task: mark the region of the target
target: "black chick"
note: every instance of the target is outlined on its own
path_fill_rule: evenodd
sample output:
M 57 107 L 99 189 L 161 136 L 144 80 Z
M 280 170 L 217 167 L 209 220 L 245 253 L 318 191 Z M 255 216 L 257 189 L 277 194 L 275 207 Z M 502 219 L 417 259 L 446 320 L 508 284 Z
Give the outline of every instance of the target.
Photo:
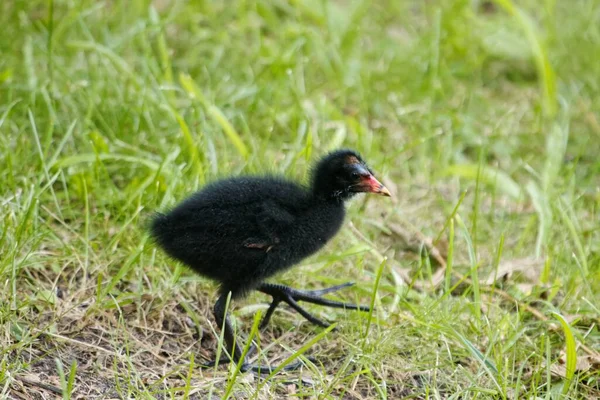
M 307 188 L 279 177 L 236 177 L 213 182 L 194 194 L 167 214 L 157 214 L 151 224 L 150 231 L 157 244 L 172 257 L 187 265 L 199 274 L 220 283 L 220 295 L 214 307 L 214 316 L 218 325 L 224 329 L 224 339 L 233 360 L 238 363 L 242 356 L 241 347 L 236 343 L 233 328 L 226 314 L 226 303 L 229 292 L 232 299 L 240 298 L 252 290 L 257 290 L 272 296 L 273 300 L 261 323 L 263 329 L 280 302 L 285 302 L 311 322 L 321 326 L 329 325 L 309 313 L 296 302 L 303 301 L 333 307 L 369 311 L 367 307 L 328 300 L 319 296 L 352 285 L 350 283 L 316 291 L 300 291 L 281 285 L 263 283 L 265 279 L 294 265 L 323 247 L 340 229 L 345 215 L 344 202 L 360 192 L 368 192 L 390 196 L 390 192 L 376 179 L 359 154 L 350 150 L 338 150 L 322 158 L 313 171 L 311 186 Z M 253 367 L 245 363 L 243 369 L 269 371 L 270 367 Z

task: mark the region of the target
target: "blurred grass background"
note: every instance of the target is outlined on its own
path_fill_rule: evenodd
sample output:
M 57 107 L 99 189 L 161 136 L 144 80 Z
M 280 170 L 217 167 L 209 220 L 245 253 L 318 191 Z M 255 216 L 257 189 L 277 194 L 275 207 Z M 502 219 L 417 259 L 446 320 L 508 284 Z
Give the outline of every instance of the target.
M 600 396 L 599 316 L 600 292 L 600 114 L 600 3 L 594 0 L 562 2 L 552 0 L 346 1 L 289 0 L 261 1 L 125 1 L 13 0 L 0 3 L 0 211 L 0 384 L 3 396 L 33 398 L 53 393 L 66 398 L 284 398 L 532 398 L 592 398 Z M 337 147 L 357 148 L 395 195 L 394 201 L 365 197 L 351 203 L 346 227 L 328 248 L 277 280 L 308 288 L 355 280 L 358 286 L 339 295 L 349 300 L 378 305 L 372 319 L 358 313 L 313 309 L 339 326 L 307 351 L 320 361 L 296 372 L 260 379 L 250 374 L 236 374 L 234 366 L 205 371 L 196 366 L 212 356 L 217 345 L 211 311 L 215 287 L 164 257 L 148 241 L 143 227 L 153 211 L 167 208 L 209 181 L 232 174 L 274 172 L 305 181 L 315 158 Z M 262 335 L 260 362 L 279 363 L 321 332 L 291 313 L 279 312 L 271 330 Z M 235 306 L 241 331 L 249 332 L 254 311 L 264 308 L 265 299 L 255 296 Z M 373 285 L 380 270 L 382 278 L 376 292 Z

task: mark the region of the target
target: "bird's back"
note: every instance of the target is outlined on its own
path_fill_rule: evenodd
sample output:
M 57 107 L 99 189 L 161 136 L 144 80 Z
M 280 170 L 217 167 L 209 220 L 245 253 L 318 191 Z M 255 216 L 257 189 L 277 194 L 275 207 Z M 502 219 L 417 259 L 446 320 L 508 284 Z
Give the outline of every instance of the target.
M 294 215 L 302 214 L 302 208 L 307 208 L 309 201 L 308 192 L 301 186 L 278 177 L 237 177 L 211 183 L 190 197 L 168 213 L 156 215 L 151 224 L 151 235 L 162 248 L 172 257 L 181 261 L 203 275 L 223 283 L 237 280 L 241 276 L 248 277 L 252 274 L 261 274 L 256 270 L 265 260 L 268 253 L 244 247 L 244 242 L 250 238 L 259 238 L 265 236 L 263 231 L 257 222 L 266 207 L 276 207 Z
M 214 182 L 209 184 L 186 200 L 181 205 L 188 203 L 194 207 L 215 207 L 220 208 L 225 207 L 245 205 L 263 201 L 267 199 L 273 199 L 280 203 L 292 206 L 297 205 L 307 198 L 308 194 L 306 189 L 297 184 L 279 177 L 269 176 L 264 177 L 240 177 L 230 178 Z

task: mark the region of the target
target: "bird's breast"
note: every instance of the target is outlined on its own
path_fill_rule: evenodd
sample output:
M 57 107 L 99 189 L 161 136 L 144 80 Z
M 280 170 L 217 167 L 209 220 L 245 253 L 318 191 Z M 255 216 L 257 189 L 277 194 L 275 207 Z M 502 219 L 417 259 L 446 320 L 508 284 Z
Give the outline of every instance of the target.
M 291 251 L 297 260 L 304 258 L 320 250 L 328 241 L 332 239 L 339 230 L 343 222 L 344 216 L 344 209 L 322 209 L 312 210 L 297 221 L 297 223 L 289 232 L 287 243 Z

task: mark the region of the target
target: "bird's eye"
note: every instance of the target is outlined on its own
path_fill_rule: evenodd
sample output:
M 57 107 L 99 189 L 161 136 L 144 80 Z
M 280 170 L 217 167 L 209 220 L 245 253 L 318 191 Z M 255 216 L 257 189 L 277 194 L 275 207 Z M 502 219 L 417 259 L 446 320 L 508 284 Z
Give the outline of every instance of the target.
M 359 173 L 355 172 L 352 173 L 352 177 L 354 180 L 358 180 L 360 176 Z

